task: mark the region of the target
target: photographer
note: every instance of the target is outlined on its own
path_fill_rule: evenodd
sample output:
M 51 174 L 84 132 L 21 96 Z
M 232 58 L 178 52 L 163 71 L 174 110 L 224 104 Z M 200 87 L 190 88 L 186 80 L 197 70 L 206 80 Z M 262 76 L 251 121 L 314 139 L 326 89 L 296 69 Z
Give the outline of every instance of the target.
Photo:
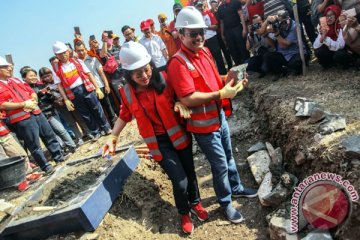
M 66 146 L 68 151 L 74 152 L 76 148 L 76 144 L 71 137 L 64 127 L 60 120 L 57 110 L 54 108 L 53 104 L 56 104 L 56 99 L 52 92 L 50 88 L 43 83 L 38 80 L 36 71 L 30 68 L 23 68 L 19 71 L 24 81 L 30 85 L 30 87 L 34 90 L 37 95 L 38 99 L 38 105 L 41 110 L 45 116 L 51 127 L 55 133 L 61 140 Z
M 343 32 L 340 25 L 339 21 L 339 17 L 341 13 L 341 8 L 336 5 L 331 5 L 326 8 L 324 14 L 326 17 L 326 24 L 320 27 L 320 33 L 317 37 L 314 43 L 315 54 L 317 58 L 319 63 L 323 68 L 327 69 L 331 67 L 335 64 L 341 65 L 345 68 L 349 67 L 351 60 L 350 56 L 345 48 L 345 42 L 343 36 Z
M 297 75 L 301 74 L 302 70 L 302 62 L 301 60 L 295 22 L 291 19 L 287 11 L 281 10 L 274 16 L 269 16 L 265 21 L 261 27 L 266 29 L 266 32 L 273 32 L 276 40 L 276 47 L 277 51 L 268 53 L 265 56 L 265 61 L 268 67 L 269 72 L 276 74 L 272 80 L 276 81 L 280 77 L 285 75 L 289 72 Z M 304 50 L 306 62 L 308 62 L 309 58 L 304 47 Z
M 259 77 L 263 77 L 267 71 L 267 67 L 264 61 L 264 56 L 267 52 L 271 52 L 275 51 L 275 44 L 274 42 L 275 38 L 273 33 L 269 33 L 263 34 L 260 33 L 260 29 L 263 23 L 262 17 L 258 15 L 254 15 L 252 18 L 252 23 L 249 27 L 249 32 L 247 38 L 246 46 L 247 50 L 251 52 L 252 57 L 250 57 L 247 69 L 250 71 L 252 71 L 260 73 Z

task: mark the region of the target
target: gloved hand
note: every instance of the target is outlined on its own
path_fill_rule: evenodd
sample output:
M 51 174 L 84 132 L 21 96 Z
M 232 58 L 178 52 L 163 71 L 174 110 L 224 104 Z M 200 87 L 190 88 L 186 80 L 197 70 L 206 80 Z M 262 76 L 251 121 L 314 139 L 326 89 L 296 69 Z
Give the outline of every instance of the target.
M 185 119 L 189 119 L 191 118 L 191 114 L 192 112 L 188 107 L 184 105 L 180 102 L 175 102 L 174 109 L 175 112 L 179 112 L 181 117 L 183 117 Z
M 219 89 L 220 99 L 230 98 L 231 99 L 235 97 L 237 93 L 243 89 L 244 88 L 243 83 L 243 81 L 238 82 L 235 86 L 230 86 L 233 84 L 234 80 L 230 80 L 220 91 Z
M 116 145 L 118 137 L 119 136 L 117 136 L 110 134 L 108 137 L 106 142 L 102 149 L 102 157 L 106 157 L 108 155 L 114 156 L 115 155 Z
M 95 92 L 96 91 L 97 98 L 100 100 L 104 98 L 104 95 L 100 88 L 96 88 Z
M 37 108 L 38 108 L 37 102 L 32 99 L 28 100 L 27 100 L 23 103 L 25 103 L 23 109 L 26 112 L 31 112 Z
M 69 99 L 67 99 L 64 101 L 66 106 L 68 110 L 69 111 L 74 111 L 75 110 L 74 105 Z

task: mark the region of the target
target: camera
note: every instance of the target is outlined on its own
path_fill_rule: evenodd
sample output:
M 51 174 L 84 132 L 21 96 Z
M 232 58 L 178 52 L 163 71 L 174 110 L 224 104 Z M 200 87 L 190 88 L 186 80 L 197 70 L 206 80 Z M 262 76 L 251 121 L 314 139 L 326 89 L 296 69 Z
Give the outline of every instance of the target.
M 282 23 L 278 20 L 270 23 L 273 29 L 279 29 L 281 24 Z
M 261 24 L 259 23 L 255 23 L 257 24 L 252 24 L 251 27 L 251 31 L 255 31 L 261 28 Z

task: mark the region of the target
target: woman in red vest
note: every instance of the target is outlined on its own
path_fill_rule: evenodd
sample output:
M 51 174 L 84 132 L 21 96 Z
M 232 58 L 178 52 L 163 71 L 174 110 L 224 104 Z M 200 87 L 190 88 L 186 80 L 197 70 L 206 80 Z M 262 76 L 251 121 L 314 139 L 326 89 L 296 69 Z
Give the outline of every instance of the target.
M 120 91 L 122 102 L 120 113 L 107 143 L 103 149 L 103 155 L 114 154 L 116 146 L 116 142 L 120 133 L 127 123 L 131 121 L 133 117 L 136 119 L 139 131 L 149 149 L 153 159 L 159 163 L 170 179 L 173 185 L 173 192 L 177 209 L 181 216 L 181 222 L 182 228 L 185 233 L 190 233 L 194 230 L 190 212 L 194 214 L 200 221 L 204 221 L 208 219 L 208 212 L 201 206 L 200 198 L 192 154 L 191 136 L 187 133 L 181 125 L 179 117 L 174 111 L 174 105 L 183 117 L 190 117 L 190 112 L 178 103 L 174 104 L 174 93 L 172 89 L 166 85 L 166 77 L 165 73 L 159 73 L 151 62 L 151 58 L 147 51 L 141 44 L 134 42 L 128 42 L 122 46 L 120 53 L 120 60 L 125 71 L 125 76 L 127 83 Z

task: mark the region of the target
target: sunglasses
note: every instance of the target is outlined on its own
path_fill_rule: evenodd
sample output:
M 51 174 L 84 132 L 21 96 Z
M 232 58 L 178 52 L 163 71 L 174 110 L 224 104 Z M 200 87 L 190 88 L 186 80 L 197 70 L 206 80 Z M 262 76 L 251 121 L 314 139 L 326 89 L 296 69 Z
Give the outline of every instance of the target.
M 4 66 L 0 66 L 0 69 L 6 69 L 10 67 L 10 65 L 2 65 Z
M 189 37 L 192 38 L 196 38 L 199 34 L 201 37 L 205 37 L 204 36 L 205 31 L 203 29 L 198 31 L 193 31 L 185 33 L 184 34 L 184 35 Z

